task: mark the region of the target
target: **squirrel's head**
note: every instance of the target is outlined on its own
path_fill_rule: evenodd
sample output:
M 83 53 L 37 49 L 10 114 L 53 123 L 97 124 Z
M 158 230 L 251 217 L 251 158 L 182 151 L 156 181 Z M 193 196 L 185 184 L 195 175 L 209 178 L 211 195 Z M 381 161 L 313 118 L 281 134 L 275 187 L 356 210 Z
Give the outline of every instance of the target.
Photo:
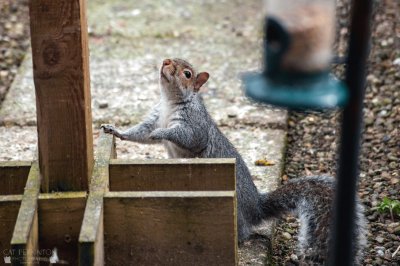
M 176 58 L 174 59 L 165 59 L 162 64 L 160 71 L 160 81 L 162 93 L 163 93 L 169 98 L 176 100 L 180 100 L 184 99 L 190 95 L 199 91 L 200 87 L 208 80 L 209 74 L 206 72 L 197 73 L 193 66 L 184 60 Z

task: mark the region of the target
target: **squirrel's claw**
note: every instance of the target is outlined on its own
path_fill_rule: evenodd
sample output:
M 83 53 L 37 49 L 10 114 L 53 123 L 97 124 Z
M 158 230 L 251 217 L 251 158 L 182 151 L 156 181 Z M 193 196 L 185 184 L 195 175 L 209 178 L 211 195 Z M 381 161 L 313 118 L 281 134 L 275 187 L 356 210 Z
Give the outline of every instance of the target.
M 105 124 L 101 125 L 101 130 L 102 128 L 104 132 L 110 134 L 114 135 L 116 137 L 120 138 L 122 140 L 126 140 L 127 138 L 116 129 L 113 125 L 112 125 Z
M 115 133 L 115 129 L 114 126 L 106 124 L 102 124 L 104 125 L 101 125 L 101 129 L 103 129 L 105 133 L 113 134 Z

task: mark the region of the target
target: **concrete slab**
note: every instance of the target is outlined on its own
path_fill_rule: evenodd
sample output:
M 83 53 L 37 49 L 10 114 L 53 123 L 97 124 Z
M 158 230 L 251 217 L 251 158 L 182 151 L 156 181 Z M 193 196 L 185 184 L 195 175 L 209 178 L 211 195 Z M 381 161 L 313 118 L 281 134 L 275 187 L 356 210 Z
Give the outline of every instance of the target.
M 266 109 L 262 106 L 249 103 L 242 93 L 240 78 L 241 73 L 259 68 L 261 55 L 260 35 L 261 27 L 261 1 L 194 1 L 183 6 L 180 1 L 154 1 L 150 3 L 115 0 L 107 1 L 94 0 L 89 2 L 88 10 L 90 33 L 90 62 L 93 120 L 98 125 L 104 122 L 113 121 L 118 124 L 130 124 L 138 122 L 142 113 L 151 108 L 157 100 L 158 90 L 158 68 L 163 58 L 178 57 L 186 58 L 201 70 L 208 71 L 211 75 L 204 94 L 207 105 L 219 124 L 226 124 L 228 116 L 249 123 L 285 124 L 285 111 Z M 29 52 L 19 73 L 0 110 L 0 123 L 8 125 L 34 125 L 36 119 L 31 57 Z
M 279 177 L 283 161 L 282 153 L 284 149 L 284 144 L 285 132 L 281 130 L 268 130 L 248 127 L 237 129 L 222 127 L 221 130 L 230 140 L 235 146 L 243 157 L 252 174 L 253 179 L 260 191 L 269 191 L 276 188 L 277 184 L 275 177 Z M 37 147 L 37 130 L 36 126 L 28 126 L 24 127 L 16 126 L 0 126 L 0 161 L 25 160 L 29 161 L 33 160 Z M 168 157 L 163 145 L 148 145 L 125 141 L 117 139 L 116 142 L 118 158 L 125 159 L 160 159 Z M 256 166 L 255 161 L 259 159 L 267 159 L 275 163 L 273 166 Z M 94 128 L 94 147 L 96 147 L 99 132 L 98 128 Z M 258 142 L 255 142 L 255 135 Z
M 25 57 L 11 86 L 3 102 L 0 107 L 0 125 L 11 126 L 29 126 L 36 125 L 36 117 L 35 94 L 33 81 L 32 62 L 30 50 Z
M 250 102 L 243 95 L 240 75 L 244 72 L 260 69 L 261 60 L 262 12 L 262 0 L 254 1 L 238 0 L 234 1 L 212 0 L 195 1 L 161 0 L 149 1 L 93 0 L 88 2 L 88 12 L 92 106 L 95 138 L 101 123 L 112 123 L 122 126 L 132 125 L 140 121 L 145 114 L 158 100 L 159 95 L 158 80 L 158 68 L 164 58 L 173 57 L 180 57 L 188 60 L 201 71 L 210 72 L 210 79 L 204 89 L 203 96 L 210 112 L 223 131 L 239 150 L 250 168 L 257 186 L 263 191 L 272 189 L 277 186 L 281 173 L 285 140 L 286 112 Z M 31 56 L 29 52 L 0 110 L 0 160 L 31 160 L 36 148 L 36 117 Z M 260 229 L 261 238 L 255 238 L 245 243 L 240 249 L 240 265 L 262 265 L 268 256 L 272 225 Z M 165 158 L 166 154 L 162 146 L 149 146 L 126 142 L 117 141 L 117 150 L 119 158 Z M 254 165 L 256 159 L 266 159 L 276 162 L 274 166 L 259 167 Z
M 0 126 L 0 161 L 14 161 L 18 160 L 25 161 L 32 161 L 35 155 L 37 148 L 37 129 L 35 126 L 29 127 L 9 126 Z

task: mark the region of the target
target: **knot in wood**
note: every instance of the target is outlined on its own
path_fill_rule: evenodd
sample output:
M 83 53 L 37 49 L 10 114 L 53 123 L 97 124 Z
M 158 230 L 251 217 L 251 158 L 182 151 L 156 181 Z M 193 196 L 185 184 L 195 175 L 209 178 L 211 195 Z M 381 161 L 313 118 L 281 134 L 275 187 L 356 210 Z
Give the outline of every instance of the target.
M 44 47 L 42 55 L 44 63 L 49 66 L 53 66 L 57 64 L 60 60 L 61 55 L 59 47 L 55 42 L 50 42 Z

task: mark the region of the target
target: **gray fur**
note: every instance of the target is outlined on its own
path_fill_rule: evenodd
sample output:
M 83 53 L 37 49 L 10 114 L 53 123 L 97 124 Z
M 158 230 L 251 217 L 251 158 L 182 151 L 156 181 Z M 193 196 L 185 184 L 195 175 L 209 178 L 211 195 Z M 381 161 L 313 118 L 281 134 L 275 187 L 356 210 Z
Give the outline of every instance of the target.
M 323 262 L 326 258 L 328 238 L 334 183 L 331 178 L 325 177 L 300 178 L 287 184 L 268 194 L 259 194 L 252 180 L 250 172 L 242 158 L 235 148 L 219 129 L 207 111 L 201 97 L 198 93 L 200 80 L 200 86 L 209 78 L 207 73 L 198 74 L 190 64 L 180 59 L 174 59 L 163 63 L 160 72 L 161 100 L 142 123 L 122 132 L 109 125 L 103 125 L 105 132 L 113 134 L 121 139 L 151 144 L 161 142 L 165 145 L 170 158 L 236 158 L 236 167 L 238 211 L 238 237 L 240 242 L 248 238 L 252 231 L 252 227 L 259 224 L 264 219 L 277 218 L 288 212 L 293 212 L 299 216 L 301 223 L 299 238 L 299 253 L 304 262 Z M 361 257 L 362 249 L 365 245 L 365 219 L 362 212 L 362 206 L 358 203 L 357 208 L 358 212 L 356 222 L 358 230 L 355 236 L 357 242 L 355 249 L 358 261 Z M 193 75 L 191 79 L 187 79 L 183 74 L 183 70 L 190 70 Z
M 300 228 L 298 238 L 298 249 L 301 261 L 306 265 L 317 265 L 324 264 L 328 253 L 329 231 L 331 224 L 332 202 L 335 189 L 335 183 L 333 177 L 322 176 L 308 177 L 294 179 L 276 190 L 262 196 L 262 207 L 263 219 L 276 218 L 288 213 L 292 213 L 299 217 L 300 223 Z M 355 244 L 353 248 L 357 266 L 361 262 L 362 254 L 363 250 L 366 245 L 366 220 L 363 213 L 363 207 L 360 203 L 357 196 L 355 228 Z

